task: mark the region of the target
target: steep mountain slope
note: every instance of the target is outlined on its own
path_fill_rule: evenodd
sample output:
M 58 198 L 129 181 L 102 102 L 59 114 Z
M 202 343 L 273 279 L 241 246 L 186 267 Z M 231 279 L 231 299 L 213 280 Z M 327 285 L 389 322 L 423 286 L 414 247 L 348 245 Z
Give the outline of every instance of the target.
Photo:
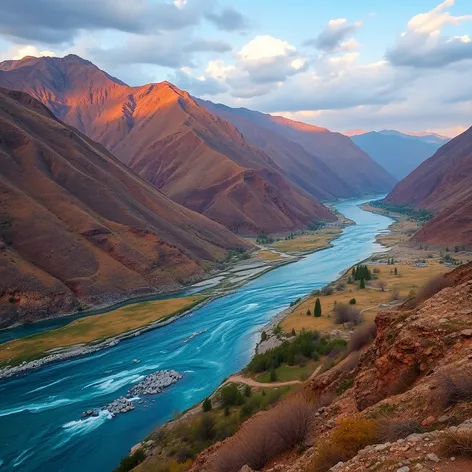
M 392 204 L 423 208 L 430 210 L 436 215 L 433 220 L 427 223 L 415 236 L 415 240 L 422 241 L 432 244 L 449 245 L 472 245 L 472 127 L 465 132 L 452 140 L 441 148 L 430 158 L 421 164 L 414 172 L 397 184 L 393 191 L 386 197 L 385 201 Z
M 229 247 L 248 247 L 244 242 L 222 226 L 171 201 L 127 168 L 101 146 L 56 119 L 46 107 L 25 93 L 0 88 L 0 327 L 22 320 L 34 320 L 74 311 L 78 305 L 97 305 L 138 295 L 178 288 L 181 284 L 202 277 L 205 267 L 224 257 Z
M 271 137 L 262 134 L 261 129 L 277 134 L 285 139 L 283 148 L 274 154 L 267 152 L 280 167 L 292 176 L 296 174 L 313 181 L 324 191 L 332 186 L 332 194 L 337 197 L 352 196 L 385 192 L 391 189 L 397 180 L 351 141 L 351 139 L 339 133 L 335 133 L 326 129 L 291 120 L 278 116 L 274 116 L 242 108 L 236 109 L 214 104 L 210 102 L 203 102 L 204 106 L 214 113 L 218 114 L 234 124 L 251 141 L 267 150 L 273 151 L 273 145 L 265 143 Z M 297 153 L 297 164 L 291 162 L 293 153 Z M 299 154 L 296 144 L 304 148 L 305 153 Z M 330 173 L 320 165 L 320 159 L 332 172 Z M 290 154 L 286 154 L 287 142 L 290 142 Z M 303 174 L 306 168 L 310 169 L 309 175 Z M 326 183 L 321 182 L 326 178 Z
M 410 472 L 418 470 L 442 472 L 469 472 L 472 468 L 470 440 L 472 436 L 472 383 L 471 379 L 472 333 L 472 263 L 445 275 L 437 291 L 421 301 L 411 300 L 396 308 L 378 313 L 375 322 L 376 337 L 372 342 L 365 338 L 364 346 L 352 352 L 334 367 L 315 375 L 304 384 L 303 393 L 296 393 L 273 407 L 252 417 L 239 427 L 235 435 L 215 444 L 200 454 L 190 468 L 191 472 L 233 472 L 258 470 L 284 472 L 363 472 L 367 471 L 392 472 Z M 136 471 L 148 470 L 156 447 L 155 440 L 145 452 L 150 456 Z M 284 442 L 276 442 L 279 436 Z M 453 443 L 456 447 L 444 447 Z
M 257 124 L 250 114 L 241 114 L 236 110 L 221 104 L 217 104 L 207 101 L 196 99 L 198 103 L 205 107 L 208 111 L 232 123 L 243 135 L 246 140 L 266 152 L 281 169 L 297 184 L 306 191 L 323 200 L 329 200 L 356 195 L 357 191 L 347 182 L 338 177 L 320 157 L 313 153 L 308 152 L 303 146 L 287 139 L 282 135 Z
M 381 131 L 379 132 L 370 132 L 351 137 L 354 143 L 366 152 L 377 162 L 385 168 L 390 173 L 400 180 L 409 174 L 425 160 L 434 154 L 440 146 L 448 142 L 443 140 L 434 142 L 429 141 L 427 137 L 419 137 L 411 136 L 394 131 Z
M 26 58 L 20 61 L 7 61 L 0 64 L 0 85 L 23 90 L 30 93 L 52 109 L 57 116 L 105 146 L 122 161 L 176 202 L 201 213 L 239 233 L 253 234 L 263 230 L 270 232 L 287 231 L 306 226 L 317 219 L 329 220 L 335 218 L 318 200 L 286 180 L 278 166 L 261 150 L 248 144 L 235 127 L 201 107 L 186 93 L 166 82 L 138 87 L 129 87 L 105 73 L 89 62 L 73 55 L 62 58 Z

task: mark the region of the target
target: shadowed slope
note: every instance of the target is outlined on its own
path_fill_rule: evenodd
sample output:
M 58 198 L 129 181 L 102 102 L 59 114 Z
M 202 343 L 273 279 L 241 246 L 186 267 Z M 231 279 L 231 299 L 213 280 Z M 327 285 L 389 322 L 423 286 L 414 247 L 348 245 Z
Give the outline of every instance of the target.
M 211 112 L 216 113 L 233 123 L 249 141 L 262 147 L 292 179 L 296 178 L 313 182 L 321 194 L 300 184 L 309 191 L 323 198 L 323 194 L 329 193 L 334 197 L 344 197 L 385 192 L 391 189 L 395 182 L 395 178 L 344 135 L 311 125 L 242 108 L 235 109 L 209 102 L 202 102 Z M 274 135 L 279 135 L 283 142 L 283 146 L 275 146 L 270 142 Z M 300 153 L 300 147 L 304 152 Z M 308 174 L 304 173 L 308 168 Z
M 200 278 L 211 263 L 225 257 L 227 247 L 245 247 L 245 243 L 222 226 L 171 201 L 128 169 L 101 146 L 58 121 L 48 109 L 27 94 L 0 89 L 0 275 L 0 326 L 27 319 L 34 320 L 72 311 L 80 304 L 98 305 L 134 296 L 179 288 L 182 283 Z
M 458 244 L 472 246 L 472 127 L 465 132 L 452 140 L 441 148 L 407 177 L 397 184 L 393 191 L 385 198 L 386 202 L 404 206 L 425 208 L 436 214 L 435 218 L 424 226 L 415 236 L 415 240 L 423 241 L 431 244 L 450 245 Z

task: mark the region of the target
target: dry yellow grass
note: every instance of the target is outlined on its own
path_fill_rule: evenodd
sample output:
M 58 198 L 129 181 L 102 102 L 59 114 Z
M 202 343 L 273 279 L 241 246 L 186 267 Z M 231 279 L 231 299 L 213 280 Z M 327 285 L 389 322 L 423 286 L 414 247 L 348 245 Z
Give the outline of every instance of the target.
M 266 261 L 271 261 L 278 260 L 281 258 L 280 254 L 269 251 L 261 250 L 257 255 L 259 259 Z
M 45 355 L 51 350 L 78 344 L 85 344 L 109 338 L 137 329 L 142 328 L 157 320 L 188 310 L 206 298 L 201 296 L 183 297 L 132 304 L 104 314 L 86 317 L 76 320 L 62 328 L 12 341 L 0 345 L 0 364 L 17 364 L 25 360 L 35 359 Z
M 342 232 L 342 229 L 338 228 L 324 228 L 308 234 L 298 235 L 297 234 L 293 240 L 282 240 L 270 245 L 270 247 L 279 251 L 292 253 L 312 251 L 327 247 L 329 246 L 330 242 Z
M 390 234 L 381 235 L 377 236 L 376 240 L 381 244 L 387 247 L 392 247 L 396 245 L 406 241 L 421 227 L 417 222 L 406 220 L 400 220 L 389 226 Z
M 319 297 L 321 302 L 323 316 L 319 318 L 306 315 L 308 308 L 313 315 L 315 301 L 317 297 L 313 296 L 295 308 L 281 323 L 283 330 L 289 333 L 293 328 L 298 332 L 303 329 L 317 330 L 323 332 L 328 332 L 337 327 L 334 323 L 334 309 L 335 303 L 348 303 L 352 298 L 356 298 L 356 309 L 361 310 L 367 310 L 363 313 L 365 319 L 369 321 L 373 320 L 380 309 L 378 305 L 390 302 L 393 288 L 399 290 L 401 297 L 407 298 L 411 290 L 416 291 L 435 275 L 448 272 L 448 268 L 434 260 L 428 260 L 428 267 L 414 267 L 411 260 L 399 263 L 394 266 L 369 264 L 372 274 L 375 268 L 381 271 L 375 275 L 379 279 L 370 281 L 371 287 L 361 290 L 358 283 L 346 284 L 344 291 L 335 291 L 332 295 Z M 376 288 L 376 284 L 380 281 L 386 282 L 386 287 L 384 292 Z M 394 267 L 397 267 L 398 275 L 394 275 Z M 341 281 L 346 282 L 348 276 L 344 276 Z

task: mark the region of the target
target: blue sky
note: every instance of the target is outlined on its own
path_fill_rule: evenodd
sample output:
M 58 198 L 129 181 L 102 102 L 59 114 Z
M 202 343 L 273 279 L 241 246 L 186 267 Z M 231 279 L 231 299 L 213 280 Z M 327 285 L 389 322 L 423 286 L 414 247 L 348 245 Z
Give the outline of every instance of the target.
M 62 55 L 74 53 L 86 58 L 133 86 L 155 81 L 168 80 L 195 95 L 232 106 L 241 106 L 279 114 L 336 130 L 393 128 L 405 131 L 432 130 L 453 136 L 472 124 L 472 3 L 468 0 L 398 0 L 392 3 L 381 0 L 271 0 L 2 0 L 2 15 L 0 19 L 0 60 L 18 58 L 26 55 Z

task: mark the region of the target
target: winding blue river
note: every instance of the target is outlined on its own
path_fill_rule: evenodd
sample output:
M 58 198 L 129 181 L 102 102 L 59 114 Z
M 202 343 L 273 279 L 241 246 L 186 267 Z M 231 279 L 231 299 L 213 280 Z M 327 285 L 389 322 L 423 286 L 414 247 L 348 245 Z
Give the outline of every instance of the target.
M 141 440 L 155 428 L 172 417 L 174 411 L 188 408 L 214 391 L 224 378 L 244 367 L 248 363 L 259 336 L 258 331 L 277 313 L 295 299 L 334 280 L 340 272 L 382 248 L 375 241 L 375 236 L 393 222 L 389 218 L 363 211 L 357 206 L 362 201 L 349 201 L 335 205 L 339 211 L 358 223 L 345 229 L 343 235 L 334 242 L 332 248 L 315 253 L 297 262 L 272 271 L 249 283 L 232 294 L 222 298 L 169 325 L 121 343 L 117 347 L 85 357 L 57 364 L 0 383 L 0 471 L 25 471 L 110 472 L 132 446 Z M 168 368 L 184 372 L 184 379 L 148 402 L 138 405 L 133 412 L 111 419 L 105 412 L 96 418 L 81 419 L 81 413 L 85 410 L 99 407 L 126 393 L 131 386 L 149 373 Z M 140 359 L 140 364 L 133 363 L 133 359 Z

